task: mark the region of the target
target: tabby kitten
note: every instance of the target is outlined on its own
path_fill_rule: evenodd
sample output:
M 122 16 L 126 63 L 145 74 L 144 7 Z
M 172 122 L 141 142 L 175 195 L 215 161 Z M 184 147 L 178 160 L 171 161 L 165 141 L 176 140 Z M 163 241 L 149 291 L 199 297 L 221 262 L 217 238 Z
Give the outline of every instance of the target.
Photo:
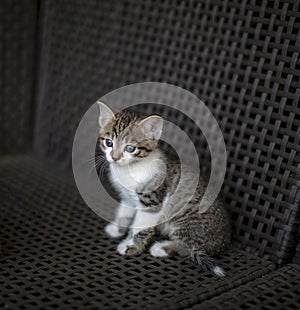
M 163 119 L 157 115 L 152 115 L 145 117 L 135 112 L 125 110 L 115 113 L 105 104 L 99 101 L 100 113 L 99 121 L 100 127 L 100 146 L 104 152 L 110 168 L 110 179 L 113 185 L 120 195 L 121 201 L 114 222 L 105 226 L 105 231 L 110 237 L 118 238 L 127 234 L 126 238 L 120 242 L 117 248 L 118 253 L 122 255 L 136 255 L 144 252 L 151 244 L 154 234 L 158 231 L 165 240 L 153 243 L 150 248 L 150 254 L 155 257 L 165 257 L 171 254 L 177 254 L 184 257 L 189 257 L 199 265 L 219 276 L 225 276 L 223 269 L 215 264 L 212 256 L 219 256 L 230 242 L 230 225 L 221 201 L 217 199 L 204 213 L 199 213 L 199 204 L 206 188 L 205 183 L 201 177 L 197 189 L 187 205 L 180 197 L 184 198 L 192 187 L 190 174 L 194 172 L 188 170 L 183 181 L 184 187 L 174 201 L 173 196 L 179 182 L 182 168 L 179 161 L 169 159 L 157 146 L 163 127 Z

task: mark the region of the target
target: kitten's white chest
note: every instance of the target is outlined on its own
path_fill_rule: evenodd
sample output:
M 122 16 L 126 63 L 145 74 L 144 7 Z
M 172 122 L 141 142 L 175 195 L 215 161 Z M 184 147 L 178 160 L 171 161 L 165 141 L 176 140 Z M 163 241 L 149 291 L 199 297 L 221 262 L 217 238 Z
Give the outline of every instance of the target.
M 132 165 L 121 166 L 111 165 L 111 176 L 114 183 L 118 187 L 123 189 L 121 190 L 135 191 L 145 185 L 159 172 L 159 168 L 157 164 L 157 160 L 146 159 L 136 163 Z

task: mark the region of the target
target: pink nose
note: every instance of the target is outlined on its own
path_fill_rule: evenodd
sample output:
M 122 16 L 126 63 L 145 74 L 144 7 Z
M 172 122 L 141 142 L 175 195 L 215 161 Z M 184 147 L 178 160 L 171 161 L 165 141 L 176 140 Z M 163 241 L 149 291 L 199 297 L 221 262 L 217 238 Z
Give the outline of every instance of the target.
M 120 159 L 120 157 L 112 156 L 113 161 L 115 161 L 115 162 Z

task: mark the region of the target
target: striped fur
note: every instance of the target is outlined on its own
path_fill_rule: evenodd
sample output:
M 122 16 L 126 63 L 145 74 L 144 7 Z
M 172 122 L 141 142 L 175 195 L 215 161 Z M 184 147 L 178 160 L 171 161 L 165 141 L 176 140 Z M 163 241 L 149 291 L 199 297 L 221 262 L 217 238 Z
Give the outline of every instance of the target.
M 218 276 L 225 276 L 222 268 L 216 265 L 214 260 L 211 256 L 218 257 L 230 243 L 230 225 L 222 202 L 218 199 L 208 209 L 205 213 L 199 213 L 199 205 L 207 184 L 201 177 L 196 191 L 192 196 L 189 202 L 185 205 L 185 199 L 193 185 L 193 171 L 187 167 L 182 167 L 178 161 L 170 159 L 158 149 L 157 145 L 162 127 L 162 119 L 157 116 L 144 117 L 132 111 L 122 111 L 114 114 L 104 103 L 99 103 L 101 115 L 99 120 L 101 128 L 100 133 L 100 144 L 110 164 L 110 176 L 112 183 L 119 193 L 122 200 L 114 223 L 106 226 L 106 232 L 113 237 L 118 237 L 127 232 L 124 222 L 129 228 L 128 236 L 119 244 L 117 251 L 123 255 L 134 255 L 142 253 L 150 246 L 151 255 L 161 257 L 176 254 L 191 260 L 204 269 L 209 270 Z M 182 179 L 185 189 L 181 190 L 175 202 L 173 196 L 181 177 Z M 166 240 L 151 245 L 155 232 L 159 232 Z M 127 144 L 137 147 L 133 153 L 127 154 L 125 150 Z M 108 147 L 105 143 L 106 139 L 110 139 L 113 143 L 113 147 Z M 181 173 L 185 168 L 186 174 Z M 118 160 L 111 160 L 112 157 Z
M 148 137 L 144 136 L 143 132 L 137 125 L 145 118 L 136 113 L 136 112 L 124 110 L 124 111 L 115 114 L 115 118 L 110 120 L 100 131 L 100 144 L 103 150 L 107 150 L 108 149 L 105 143 L 105 139 L 110 139 L 116 144 L 116 149 L 112 150 L 112 155 L 122 156 L 126 145 L 133 145 L 136 147 L 136 151 L 131 155 L 133 161 L 142 158 L 146 157 L 155 149 L 157 145 L 157 141 Z

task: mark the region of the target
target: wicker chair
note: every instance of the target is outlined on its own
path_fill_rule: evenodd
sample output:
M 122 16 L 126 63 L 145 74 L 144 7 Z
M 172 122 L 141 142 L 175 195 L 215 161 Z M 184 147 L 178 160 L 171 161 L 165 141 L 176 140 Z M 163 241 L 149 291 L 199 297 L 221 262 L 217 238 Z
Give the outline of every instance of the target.
M 299 1 L 237 1 L 233 0 L 207 1 L 156 1 L 5 0 L 0 3 L 1 25 L 0 29 L 2 74 L 0 78 L 1 95 L 0 100 L 0 178 L 1 216 L 0 307 L 15 309 L 141 309 L 273 308 L 295 309 L 300 307 L 300 249 L 295 247 L 299 239 L 300 155 L 299 60 L 300 42 Z M 233 233 L 233 245 L 219 261 L 228 275 L 224 278 L 217 278 L 176 257 L 161 259 L 146 254 L 136 257 L 122 257 L 114 251 L 118 242 L 107 237 L 103 231 L 104 221 L 90 210 L 79 195 L 70 169 L 73 137 L 79 121 L 91 104 L 111 90 L 128 84 L 146 81 L 166 82 L 180 86 L 202 98 L 215 116 L 224 134 L 228 155 L 228 165 L 223 190 L 224 201 L 231 214 Z M 179 126 L 185 129 L 199 150 L 204 172 L 209 173 L 210 155 L 203 136 L 183 114 L 176 118 Z M 163 115 L 171 115 L 162 109 L 158 111 Z

